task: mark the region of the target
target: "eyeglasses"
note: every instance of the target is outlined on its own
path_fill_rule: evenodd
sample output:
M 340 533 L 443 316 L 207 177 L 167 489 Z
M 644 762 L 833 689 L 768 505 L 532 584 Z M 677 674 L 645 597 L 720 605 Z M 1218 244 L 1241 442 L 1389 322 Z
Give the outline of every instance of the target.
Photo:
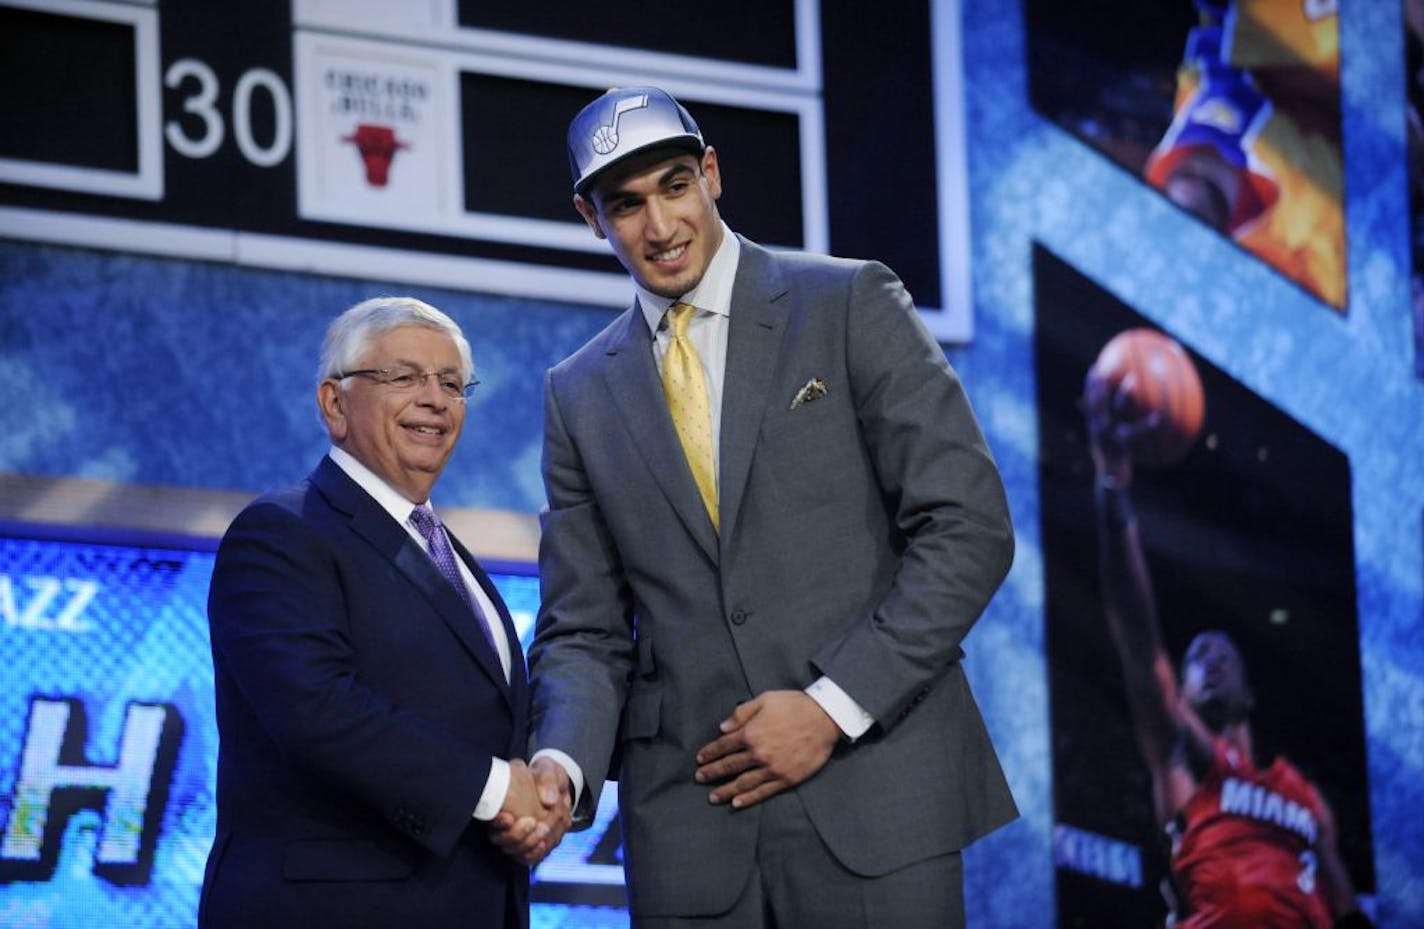
M 472 394 L 479 381 L 474 379 L 467 383 L 461 382 L 456 373 L 448 371 L 421 371 L 410 365 L 398 365 L 392 367 L 355 370 L 336 374 L 331 377 L 338 381 L 357 376 L 369 379 L 378 384 L 400 393 L 413 392 L 423 388 L 428 377 L 435 377 L 442 394 L 451 400 L 464 401 Z

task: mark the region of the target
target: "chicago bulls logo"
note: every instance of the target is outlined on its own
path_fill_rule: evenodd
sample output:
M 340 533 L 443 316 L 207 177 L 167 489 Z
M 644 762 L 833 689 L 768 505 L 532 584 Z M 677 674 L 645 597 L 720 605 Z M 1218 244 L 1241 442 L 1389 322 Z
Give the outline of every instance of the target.
M 342 141 L 355 144 L 364 164 L 367 182 L 373 187 L 383 187 L 387 185 L 391 165 L 397 150 L 410 147 L 407 144 L 398 140 L 393 127 L 371 124 L 359 124 L 351 135 L 343 137 Z

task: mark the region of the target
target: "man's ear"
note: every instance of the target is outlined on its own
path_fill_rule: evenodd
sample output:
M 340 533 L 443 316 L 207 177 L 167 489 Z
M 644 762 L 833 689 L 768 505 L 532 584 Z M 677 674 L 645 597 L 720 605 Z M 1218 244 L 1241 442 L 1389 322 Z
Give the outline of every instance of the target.
M 700 163 L 702 174 L 706 177 L 710 195 L 714 201 L 720 199 L 722 192 L 722 185 L 720 177 L 720 170 L 716 150 L 710 144 L 704 150 Z
M 325 379 L 317 386 L 317 401 L 321 415 L 326 424 L 334 444 L 340 445 L 347 435 L 348 425 L 345 409 L 345 395 L 335 379 Z
M 575 194 L 573 198 L 574 206 L 597 237 L 602 240 L 606 237 L 599 223 L 597 210 L 593 203 L 579 194 Z

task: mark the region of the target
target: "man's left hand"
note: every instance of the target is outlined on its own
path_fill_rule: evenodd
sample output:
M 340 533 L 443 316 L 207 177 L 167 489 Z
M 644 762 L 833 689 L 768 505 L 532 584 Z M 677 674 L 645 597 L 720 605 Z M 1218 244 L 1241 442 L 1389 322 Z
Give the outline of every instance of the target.
M 745 808 L 807 780 L 825 765 L 841 735 L 840 729 L 815 700 L 800 690 L 769 691 L 739 705 L 733 715 L 719 725 L 723 735 L 698 750 L 696 780 L 702 784 L 734 778 L 716 787 L 708 797 L 712 804 L 730 803 L 735 808 Z
M 538 796 L 533 814 L 521 815 L 510 809 L 502 809 L 489 826 L 491 841 L 507 854 L 529 867 L 537 865 L 558 845 L 571 825 L 571 785 L 567 774 L 557 763 L 546 757 L 541 757 L 529 769 L 518 759 L 511 762 L 511 793 L 515 793 L 521 777 L 528 782 L 529 792 Z

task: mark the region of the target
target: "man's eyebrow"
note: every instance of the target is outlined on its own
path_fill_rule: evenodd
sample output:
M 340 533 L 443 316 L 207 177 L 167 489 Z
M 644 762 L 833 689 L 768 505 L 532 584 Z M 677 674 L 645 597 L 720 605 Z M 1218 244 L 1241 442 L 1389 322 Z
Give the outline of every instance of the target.
M 694 166 L 684 162 L 670 166 L 658 179 L 658 185 L 662 187 L 676 180 L 684 174 L 695 174 Z M 645 195 L 626 188 L 619 187 L 606 191 L 601 195 L 601 199 L 605 202 L 622 199 L 639 198 Z
M 660 176 L 659 181 L 659 185 L 665 185 L 676 179 L 680 175 L 685 173 L 689 174 L 693 173 L 693 166 L 685 162 L 679 162 L 671 167 Z

